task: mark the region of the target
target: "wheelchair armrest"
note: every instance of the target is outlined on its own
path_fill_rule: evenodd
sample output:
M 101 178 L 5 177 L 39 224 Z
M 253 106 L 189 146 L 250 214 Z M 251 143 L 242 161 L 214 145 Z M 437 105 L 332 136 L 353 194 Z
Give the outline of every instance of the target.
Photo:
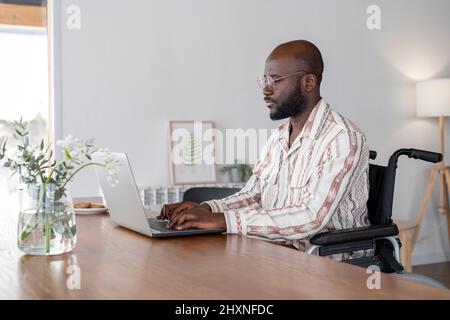
M 320 246 L 361 241 L 374 239 L 398 235 L 399 233 L 398 227 L 394 224 L 388 224 L 386 225 L 379 225 L 348 229 L 338 230 L 321 233 L 315 235 L 310 239 L 310 243 L 314 245 L 320 245 Z

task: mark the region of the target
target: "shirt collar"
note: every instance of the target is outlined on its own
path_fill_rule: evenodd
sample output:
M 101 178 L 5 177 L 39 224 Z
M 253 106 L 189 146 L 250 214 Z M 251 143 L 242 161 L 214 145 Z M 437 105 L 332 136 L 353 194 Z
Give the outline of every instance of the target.
M 317 139 L 319 135 L 327 117 L 330 107 L 322 97 L 318 102 L 309 115 L 307 120 L 298 136 L 296 138 L 291 147 L 291 148 L 301 139 L 309 139 L 313 140 Z M 279 139 L 282 145 L 285 150 L 289 150 L 289 143 L 290 121 L 288 121 L 279 126 Z

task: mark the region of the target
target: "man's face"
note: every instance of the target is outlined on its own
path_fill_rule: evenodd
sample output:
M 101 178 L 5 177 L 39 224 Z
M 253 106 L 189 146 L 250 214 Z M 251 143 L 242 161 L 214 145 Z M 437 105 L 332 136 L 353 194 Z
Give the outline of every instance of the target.
M 264 99 L 268 108 L 270 109 L 270 118 L 273 120 L 279 120 L 294 116 L 304 111 L 306 104 L 305 98 L 301 89 L 301 77 L 305 74 L 299 74 L 276 81 L 273 89 L 267 87 L 263 89 Z M 282 58 L 272 59 L 269 57 L 266 62 L 265 71 L 265 76 L 270 76 L 275 79 L 298 71 L 291 61 Z

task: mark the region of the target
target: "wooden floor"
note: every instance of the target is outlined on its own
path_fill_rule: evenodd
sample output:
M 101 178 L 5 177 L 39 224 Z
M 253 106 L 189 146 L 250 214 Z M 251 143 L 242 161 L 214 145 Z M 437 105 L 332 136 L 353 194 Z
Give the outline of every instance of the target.
M 450 260 L 449 262 L 445 262 L 441 263 L 424 265 L 414 266 L 413 267 L 413 272 L 416 273 L 427 276 L 439 281 L 440 282 L 449 288 L 450 288 Z

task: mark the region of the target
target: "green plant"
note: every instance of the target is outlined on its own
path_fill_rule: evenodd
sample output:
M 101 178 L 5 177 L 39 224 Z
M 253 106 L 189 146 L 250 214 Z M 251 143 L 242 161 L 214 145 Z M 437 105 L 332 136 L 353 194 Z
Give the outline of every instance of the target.
M 238 171 L 240 179 L 240 182 L 245 182 L 249 180 L 253 173 L 252 168 L 249 164 L 241 163 L 236 159 L 233 165 L 231 165 L 223 166 L 220 170 L 221 173 L 224 174 L 231 172 L 232 169 L 236 169 Z
M 105 163 L 93 162 L 91 156 L 94 151 L 93 139 L 82 140 L 74 138 L 70 135 L 56 144 L 62 149 L 62 156 L 60 161 L 54 160 L 50 143 L 46 147 L 43 138 L 39 145 L 31 145 L 28 135 L 27 124 L 22 118 L 18 121 L 14 121 L 14 138 L 18 141 L 17 150 L 8 153 L 6 146 L 7 140 L 5 136 L 0 139 L 0 162 L 4 161 L 3 166 L 10 169 L 13 175 L 18 173 L 21 183 L 26 185 L 25 190 L 34 194 L 33 198 L 37 200 L 35 213 L 30 215 L 29 222 L 24 224 L 20 231 L 19 240 L 25 240 L 38 225 L 43 225 L 43 232 L 45 236 L 45 249 L 48 254 L 50 245 L 50 239 L 54 231 L 67 235 L 70 240 L 73 236 L 75 231 L 68 228 L 67 220 L 62 222 L 62 218 L 67 219 L 64 215 L 66 209 L 61 200 L 66 194 L 66 186 L 80 170 L 91 165 L 104 166 L 108 171 L 108 179 L 112 185 L 118 183 L 118 170 L 120 163 L 108 150 Z M 67 228 L 61 228 L 65 224 Z M 51 201 L 50 205 L 47 200 Z

